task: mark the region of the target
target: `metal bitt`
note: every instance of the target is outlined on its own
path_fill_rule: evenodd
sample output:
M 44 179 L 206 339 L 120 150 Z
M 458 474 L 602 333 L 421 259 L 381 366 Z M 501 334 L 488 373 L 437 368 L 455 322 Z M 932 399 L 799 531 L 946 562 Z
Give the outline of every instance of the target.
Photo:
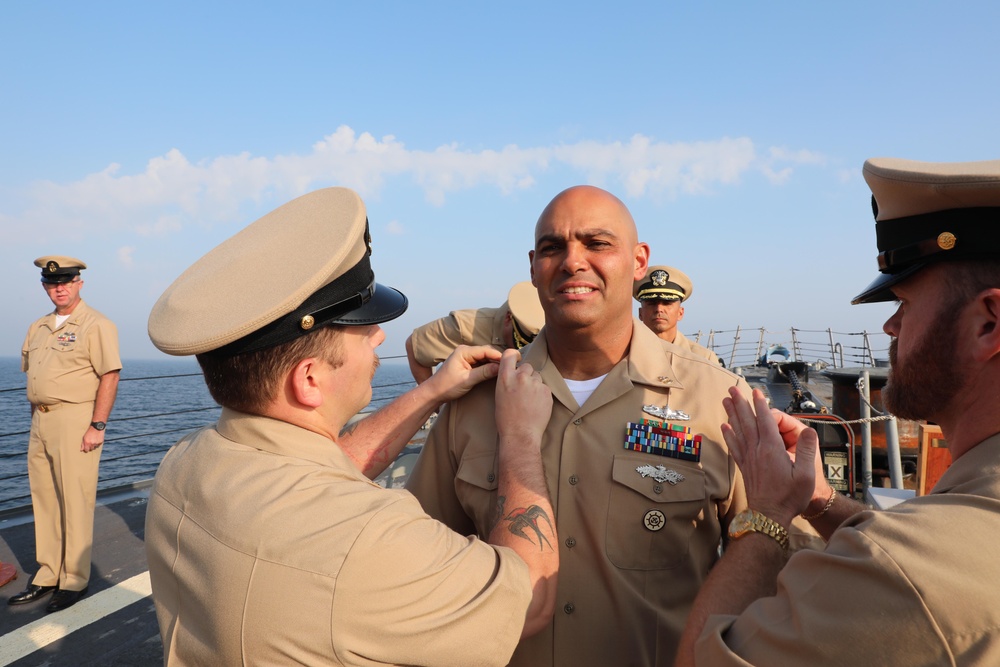
M 864 369 L 861 373 L 860 387 L 860 411 L 862 423 L 862 485 L 864 492 L 872 486 L 871 415 L 869 371 Z M 900 449 L 897 422 L 895 416 L 891 416 L 886 422 L 885 430 L 887 454 L 891 487 L 895 489 L 903 489 L 903 481 Z
M 862 444 L 862 485 L 863 493 L 867 494 L 868 489 L 872 486 L 872 457 L 870 409 L 869 397 L 869 374 L 867 370 L 863 370 L 861 374 L 860 401 L 860 409 Z
M 885 432 L 891 484 L 893 489 L 903 489 L 903 479 L 901 461 L 901 456 L 898 433 L 897 421 L 895 415 L 886 422 Z

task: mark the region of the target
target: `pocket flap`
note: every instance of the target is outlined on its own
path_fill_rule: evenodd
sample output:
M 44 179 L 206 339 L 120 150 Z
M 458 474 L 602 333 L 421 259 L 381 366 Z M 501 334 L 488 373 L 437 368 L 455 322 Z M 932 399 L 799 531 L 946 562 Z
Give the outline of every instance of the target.
M 613 468 L 613 480 L 617 483 L 629 488 L 655 502 L 669 502 L 700 501 L 705 498 L 706 477 L 704 471 L 688 464 L 679 463 L 674 459 L 658 461 L 649 461 L 650 457 L 639 458 L 634 455 L 624 455 L 620 454 L 615 456 Z M 665 457 L 654 457 L 661 460 Z

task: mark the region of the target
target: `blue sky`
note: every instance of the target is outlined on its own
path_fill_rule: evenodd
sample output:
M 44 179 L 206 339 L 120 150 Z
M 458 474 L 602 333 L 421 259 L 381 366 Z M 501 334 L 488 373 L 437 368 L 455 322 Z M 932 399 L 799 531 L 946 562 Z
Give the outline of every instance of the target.
M 874 225 L 860 165 L 872 155 L 946 162 L 1000 158 L 998 6 L 994 3 L 847 3 L 642 3 L 12 2 L 0 3 L 0 277 L 4 285 L 0 356 L 17 356 L 28 323 L 50 309 L 31 261 L 44 254 L 68 254 L 88 262 L 83 297 L 118 323 L 124 358 L 158 358 L 146 334 L 147 314 L 161 291 L 193 261 L 252 220 L 303 192 L 335 184 L 356 188 L 367 203 L 374 242 L 373 263 L 379 282 L 400 288 L 412 301 L 408 314 L 387 326 L 383 355 L 399 354 L 409 330 L 454 308 L 500 305 L 512 284 L 527 277 L 534 221 L 550 198 L 569 185 L 591 183 L 615 192 L 631 209 L 655 262 L 674 265 L 691 275 L 695 288 L 680 329 L 686 333 L 749 327 L 879 331 L 891 306 L 850 306 L 848 301 L 876 275 Z

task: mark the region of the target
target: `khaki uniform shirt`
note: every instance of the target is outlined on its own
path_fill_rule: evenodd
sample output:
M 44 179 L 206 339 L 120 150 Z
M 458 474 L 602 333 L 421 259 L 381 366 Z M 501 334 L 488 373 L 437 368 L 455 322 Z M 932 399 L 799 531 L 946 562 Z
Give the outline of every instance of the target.
M 526 565 L 511 551 L 458 535 L 425 514 L 409 492 L 383 489 L 366 478 L 332 440 L 287 423 L 224 409 L 218 423 L 185 437 L 167 453 L 158 470 L 150 496 L 145 533 L 152 588 L 167 665 L 427 665 L 506 665 L 521 632 L 531 593 Z
M 548 628 L 520 643 L 511 664 L 526 667 L 609 667 L 671 665 L 691 603 L 717 556 L 723 529 L 734 514 L 746 507 L 742 480 L 721 436 L 720 424 L 727 420 L 721 401 L 733 384 L 748 392 L 745 382 L 722 368 L 659 339 L 638 320 L 633 320 L 630 354 L 612 369 L 583 406 L 578 406 L 555 365 L 549 359 L 545 328 L 523 353 L 554 394 L 553 412 L 542 442 L 543 463 L 554 508 L 560 548 L 560 567 L 555 618 Z M 484 536 L 489 532 L 497 495 L 497 433 L 494 418 L 494 382 L 485 382 L 441 411 L 407 485 L 429 513 L 460 532 Z M 690 422 L 672 421 L 702 435 L 700 463 L 626 450 L 626 423 L 659 419 L 643 412 L 643 405 L 663 406 L 689 414 Z M 673 481 L 658 481 L 650 474 L 662 465 Z
M 885 666 L 952 665 L 1000 665 L 1000 560 L 995 553 L 1000 526 L 1000 435 L 995 435 L 958 458 L 941 478 L 930 494 L 907 501 L 887 510 L 862 512 L 848 520 L 833 534 L 825 551 L 804 551 L 793 555 L 778 577 L 778 595 L 756 601 L 741 616 L 712 616 L 696 647 L 698 664 L 714 667 L 724 665 L 874 665 Z
M 679 331 L 677 331 L 673 343 L 696 355 L 703 357 L 716 364 L 721 365 L 719 357 L 710 349 L 692 341 L 686 337 Z
M 443 361 L 460 345 L 492 345 L 502 352 L 505 348 L 503 333 L 503 323 L 509 308 L 506 302 L 499 308 L 486 308 L 452 311 L 448 317 L 438 319 L 417 328 L 413 331 L 410 338 L 415 360 L 422 366 L 432 368 Z
M 34 405 L 47 405 L 59 403 L 85 403 L 94 402 L 102 374 L 122 369 L 118 346 L 117 329 L 113 323 L 103 315 L 80 301 L 68 319 L 57 330 L 54 312 L 39 319 L 30 326 L 21 350 L 21 370 L 27 374 L 27 398 Z

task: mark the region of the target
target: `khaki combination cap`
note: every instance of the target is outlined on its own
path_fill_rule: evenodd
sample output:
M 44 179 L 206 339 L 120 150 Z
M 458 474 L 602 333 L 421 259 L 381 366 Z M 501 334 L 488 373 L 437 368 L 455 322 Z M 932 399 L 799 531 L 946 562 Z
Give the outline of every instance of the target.
M 685 273 L 673 267 L 660 265 L 649 267 L 644 278 L 633 283 L 633 297 L 640 302 L 645 300 L 656 299 L 668 301 L 685 301 L 693 294 L 693 286 L 691 280 Z
M 41 282 L 54 284 L 71 282 L 82 270 L 87 268 L 86 264 L 78 259 L 66 256 L 53 255 L 40 257 L 33 262 L 35 266 L 41 268 Z
M 381 323 L 399 317 L 407 308 L 407 298 L 395 289 L 377 284 L 370 265 L 371 241 L 364 203 L 352 189 L 333 187 L 308 193 L 263 216 L 203 256 L 170 285 L 153 307 L 148 323 L 148 335 L 157 348 L 171 355 L 213 354 L 227 356 L 273 347 L 329 325 L 358 326 Z
M 533 337 L 537 334 L 544 325 L 545 317 L 535 286 L 529 281 L 525 281 L 516 284 L 512 287 L 508 295 L 507 304 L 512 316 L 523 333 Z
M 879 276 L 860 294 L 851 301 L 855 304 L 894 300 L 893 287 L 932 262 L 954 260 L 999 257 L 1000 251 L 1000 160 L 956 163 L 935 163 L 889 158 L 872 158 L 865 162 L 862 173 L 872 192 L 872 204 L 876 222 Z

